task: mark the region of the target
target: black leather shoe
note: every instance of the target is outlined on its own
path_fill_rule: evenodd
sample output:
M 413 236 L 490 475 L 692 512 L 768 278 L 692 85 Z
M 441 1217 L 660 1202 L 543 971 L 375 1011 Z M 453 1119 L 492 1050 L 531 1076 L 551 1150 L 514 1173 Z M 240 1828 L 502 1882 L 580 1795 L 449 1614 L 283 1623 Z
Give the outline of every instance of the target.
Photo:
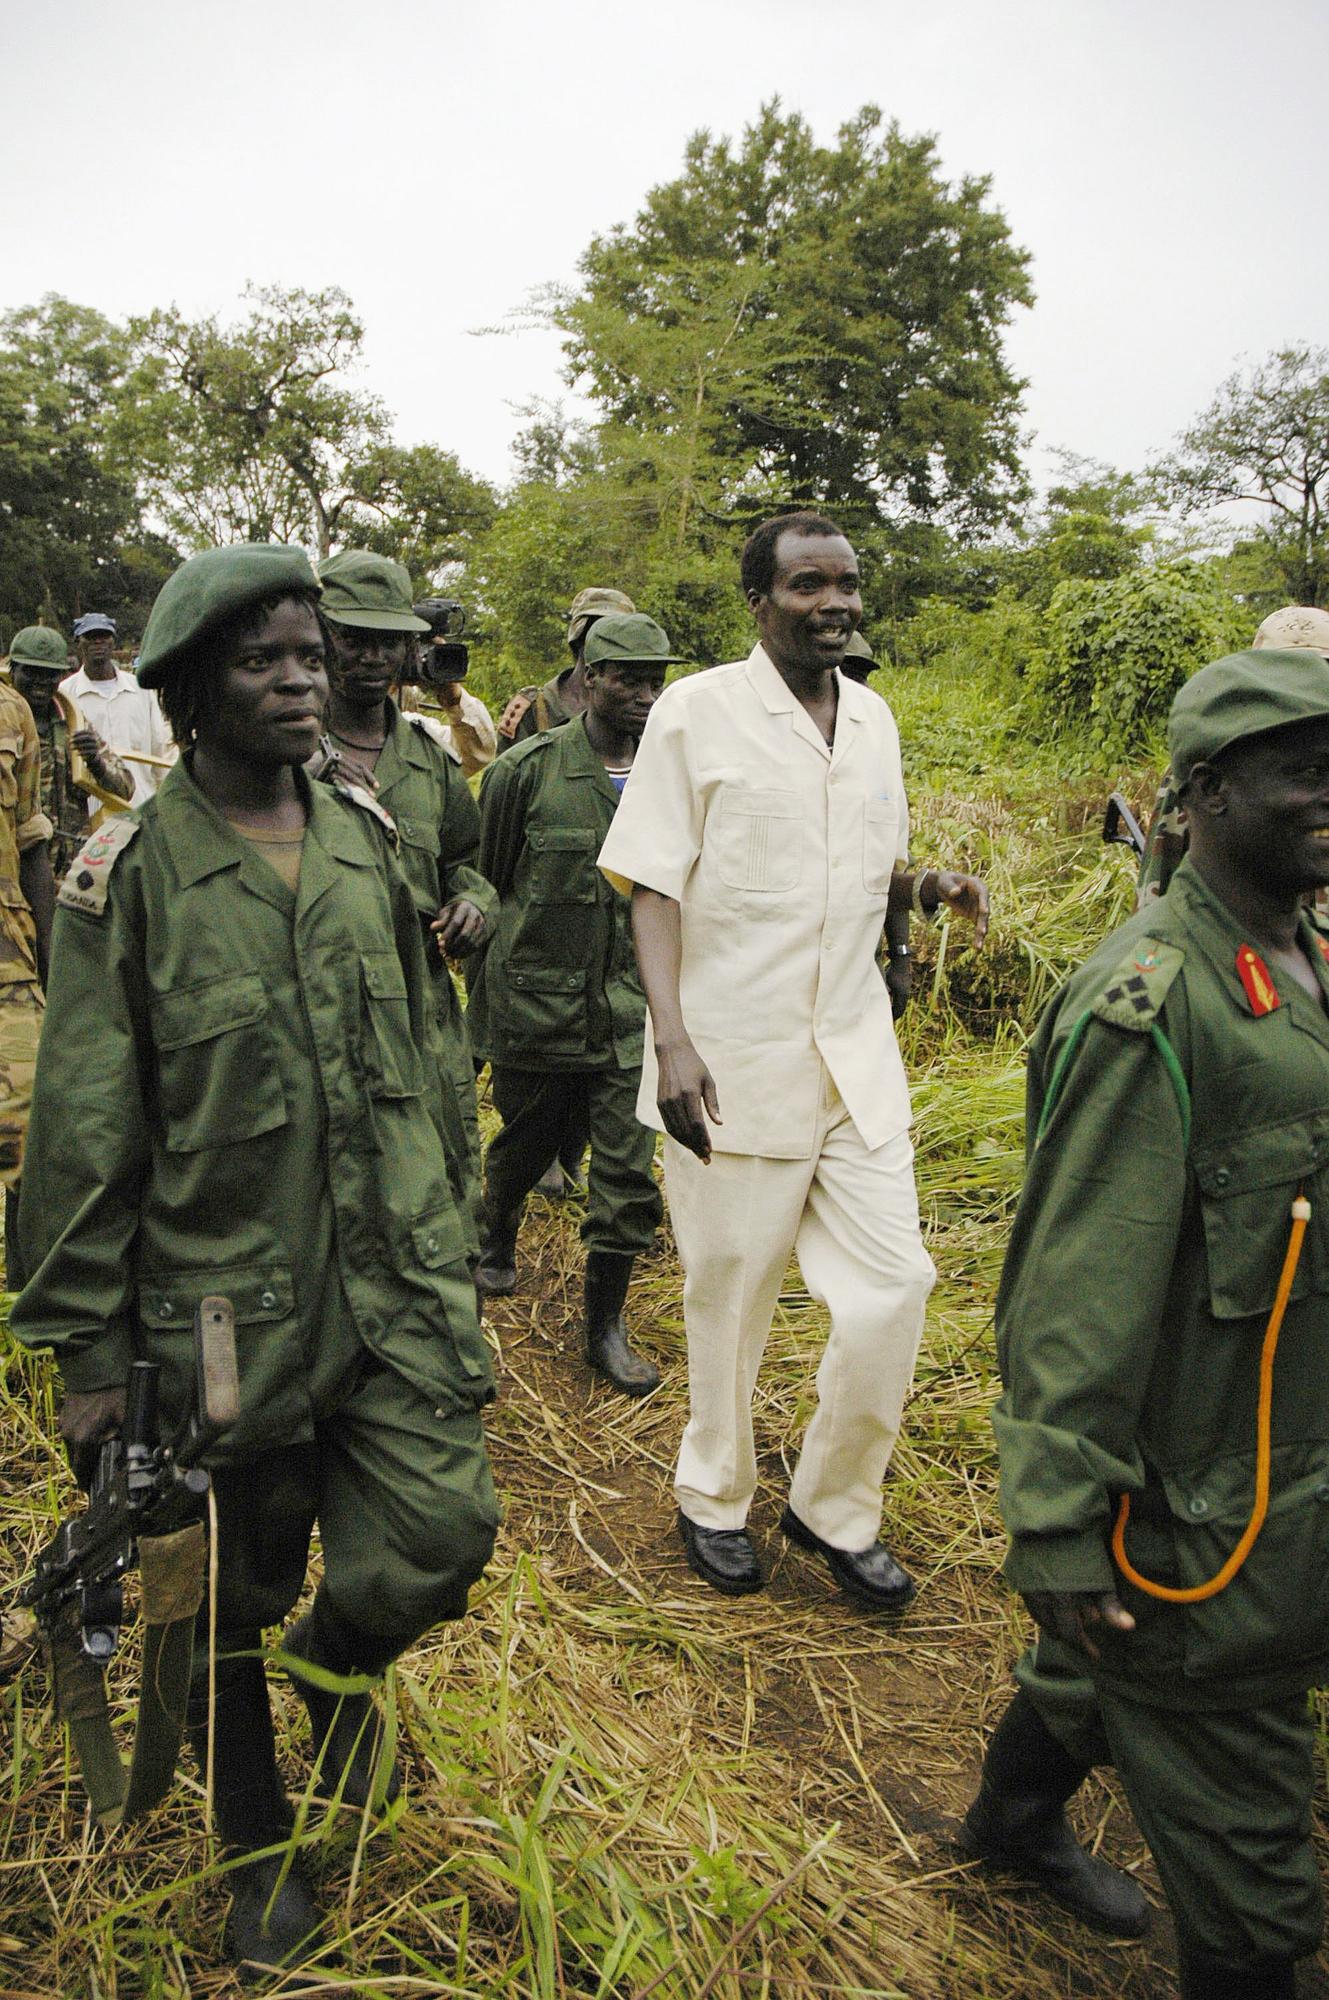
M 678 1518 L 678 1529 L 689 1566 L 701 1578 L 722 1594 L 738 1596 L 753 1593 L 764 1587 L 765 1578 L 746 1529 L 732 1530 L 710 1530 L 696 1524 L 680 1511 Z
M 786 1537 L 801 1547 L 822 1557 L 844 1593 L 860 1606 L 893 1614 L 901 1613 L 916 1595 L 916 1585 L 880 1541 L 863 1552 L 849 1552 L 838 1549 L 822 1540 L 787 1507 L 779 1524 Z
M 223 1930 L 222 1951 L 237 1968 L 241 1983 L 248 1987 L 264 1982 L 266 1970 L 300 1965 L 327 1944 L 325 1921 L 306 1878 L 299 1857 L 279 1852 L 240 1863 L 225 1877 L 234 1897 Z

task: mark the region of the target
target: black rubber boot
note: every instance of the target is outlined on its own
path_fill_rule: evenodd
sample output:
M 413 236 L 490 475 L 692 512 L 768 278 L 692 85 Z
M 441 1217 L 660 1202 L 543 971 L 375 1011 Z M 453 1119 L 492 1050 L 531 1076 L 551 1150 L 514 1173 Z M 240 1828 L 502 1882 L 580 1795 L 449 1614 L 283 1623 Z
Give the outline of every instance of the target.
M 294 1818 L 278 1774 L 272 1720 L 258 1632 L 218 1634 L 213 1721 L 213 1800 L 216 1828 L 229 1860 L 271 1848 L 281 1850 L 239 1862 L 224 1878 L 233 1900 L 223 1930 L 222 1953 L 237 1967 L 242 1983 L 255 1984 L 265 1969 L 299 1964 L 325 1945 L 324 1920 L 297 1855 L 286 1849 Z M 188 1734 L 202 1773 L 206 1776 L 209 1739 L 208 1677 L 205 1657 L 195 1666 L 187 1713 Z
M 1266 1957 L 1243 1961 L 1220 1959 L 1179 1947 L 1180 2000 L 1296 2000 L 1295 1960 L 1284 1957 Z
M 383 1737 L 383 1721 L 369 1694 L 340 1694 L 317 1685 L 310 1679 L 293 1673 L 288 1676 L 304 1703 L 310 1718 L 315 1768 L 315 1788 L 323 1797 L 336 1798 L 361 1812 L 372 1802 Z M 311 1609 L 284 1632 L 282 1649 L 342 1677 L 357 1672 L 354 1643 L 329 1611 L 320 1592 Z M 391 1804 L 400 1794 L 402 1781 L 399 1768 L 394 1760 L 380 1786 L 380 1804 Z
M 1083 1850 L 1076 1841 L 1062 1808 L 1089 1772 L 1072 1758 L 1047 1728 L 1030 1697 L 1020 1689 L 1004 1715 L 988 1747 L 979 1795 L 963 1822 L 960 1843 L 967 1853 L 1037 1884 L 1080 1920 L 1120 1938 L 1141 1937 L 1149 1928 L 1150 1914 L 1144 1894 L 1130 1876 Z
M 482 1248 L 473 1279 L 477 1292 L 486 1296 L 507 1296 L 516 1290 L 515 1247 L 522 1211 L 520 1206 L 514 1211 L 500 1213 L 486 1195 L 481 1220 Z
M 560 1160 L 556 1157 L 544 1171 L 536 1185 L 535 1192 L 547 1199 L 560 1202 L 566 1198 L 567 1188 L 564 1169 Z
M 588 1253 L 584 1284 L 586 1319 L 586 1354 L 589 1365 L 624 1394 L 640 1398 L 658 1387 L 661 1377 L 657 1367 L 632 1349 L 622 1313 L 635 1260 L 632 1256 L 592 1250 Z

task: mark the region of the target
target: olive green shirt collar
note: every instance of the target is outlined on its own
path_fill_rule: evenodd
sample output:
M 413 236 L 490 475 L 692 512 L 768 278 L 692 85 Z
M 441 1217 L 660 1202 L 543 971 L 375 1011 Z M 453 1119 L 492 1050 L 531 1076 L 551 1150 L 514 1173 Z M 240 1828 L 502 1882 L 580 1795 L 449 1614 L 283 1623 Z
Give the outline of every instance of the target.
M 228 824 L 194 780 L 185 759 L 170 769 L 156 795 L 156 819 L 181 886 L 188 887 L 225 868 L 238 867 L 246 886 L 265 900 L 290 908 L 290 893 L 258 851 Z M 374 866 L 373 857 L 341 806 L 324 787 L 309 784 L 301 771 L 296 776 L 308 814 L 299 900 L 305 902 L 331 884 L 332 871 L 314 866 L 310 882 L 310 842 L 330 858 L 357 866 Z
M 1233 1001 L 1244 1012 L 1257 1019 L 1272 1019 L 1278 1008 L 1257 1016 L 1237 969 L 1237 956 L 1242 947 L 1251 945 L 1233 912 L 1203 879 L 1188 855 L 1183 859 L 1169 885 L 1165 902 L 1179 912 L 1190 942 L 1208 959 Z M 1318 944 L 1319 935 L 1308 913 L 1303 911 L 1297 929 L 1324 996 L 1329 1000 L 1329 970 Z M 1281 988 L 1271 969 L 1268 975 L 1282 1006 L 1296 999 L 1309 1003 L 1309 997 L 1299 985 L 1284 978 Z M 1329 1036 L 1329 1020 L 1322 1007 L 1312 1010 Z

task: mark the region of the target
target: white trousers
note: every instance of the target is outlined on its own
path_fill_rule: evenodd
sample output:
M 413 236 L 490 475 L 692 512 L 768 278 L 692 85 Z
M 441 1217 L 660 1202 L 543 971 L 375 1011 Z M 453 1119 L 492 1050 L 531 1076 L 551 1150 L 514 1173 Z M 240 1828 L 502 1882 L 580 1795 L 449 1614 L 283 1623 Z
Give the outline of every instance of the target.
M 744 1525 L 757 1480 L 751 1409 L 756 1376 L 792 1251 L 811 1297 L 830 1309 L 830 1330 L 816 1380 L 818 1402 L 792 1482 L 788 1504 L 804 1524 L 834 1547 L 860 1553 L 877 1540 L 882 1516 L 882 1486 L 914 1368 L 935 1269 L 922 1243 L 908 1132 L 869 1152 L 827 1077 L 817 1147 L 806 1161 L 717 1153 L 707 1165 L 667 1138 L 663 1163 L 670 1214 L 685 1273 L 684 1303 L 691 1412 L 676 1467 L 675 1490 L 681 1511 L 699 1526 L 730 1531 Z

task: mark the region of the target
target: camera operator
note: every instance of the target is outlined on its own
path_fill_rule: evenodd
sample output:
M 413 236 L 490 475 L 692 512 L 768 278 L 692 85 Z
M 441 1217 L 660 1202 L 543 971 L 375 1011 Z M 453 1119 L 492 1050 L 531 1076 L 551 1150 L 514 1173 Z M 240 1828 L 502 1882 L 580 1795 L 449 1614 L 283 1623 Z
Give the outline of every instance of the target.
M 463 685 L 469 668 L 468 648 L 458 637 L 465 621 L 462 606 L 454 600 L 429 598 L 414 606 L 415 615 L 428 623 L 431 634 L 418 642 L 420 679 L 442 711 L 443 721 L 437 732 L 445 747 L 459 760 L 464 775 L 469 778 L 493 762 L 497 748 L 497 729 L 484 703 Z

